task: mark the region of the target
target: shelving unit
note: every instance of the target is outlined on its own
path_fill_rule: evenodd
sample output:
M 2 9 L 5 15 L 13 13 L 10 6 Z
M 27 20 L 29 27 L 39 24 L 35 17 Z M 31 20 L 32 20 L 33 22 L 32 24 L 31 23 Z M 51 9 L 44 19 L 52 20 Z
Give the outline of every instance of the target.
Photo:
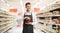
M 15 17 L 6 11 L 1 9 L 0 10 L 0 33 L 7 33 L 9 29 L 10 29 L 15 26 L 16 22 L 17 22 Z
M 46 7 L 44 10 L 40 10 L 42 11 L 46 11 L 47 12 L 42 12 L 37 14 L 37 18 L 39 23 L 39 26 L 42 26 L 38 28 L 42 29 L 41 30 L 45 31 L 45 33 L 60 33 L 60 3 L 58 2 L 56 2 L 56 3 Z

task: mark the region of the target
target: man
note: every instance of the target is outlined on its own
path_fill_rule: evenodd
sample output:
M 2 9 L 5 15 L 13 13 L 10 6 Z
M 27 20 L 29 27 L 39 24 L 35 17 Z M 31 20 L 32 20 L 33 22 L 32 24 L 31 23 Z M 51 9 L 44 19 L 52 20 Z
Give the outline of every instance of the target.
M 23 27 L 23 33 L 34 33 L 33 29 L 33 25 L 36 24 L 37 20 L 35 15 L 36 14 L 32 13 L 31 8 L 31 2 L 30 4 L 29 2 L 25 4 L 26 10 L 25 14 L 24 12 L 24 16 Z M 25 19 L 29 19 L 31 21 L 29 23 L 25 22 L 28 20 Z M 27 24 L 26 25 L 26 23 L 27 23 Z

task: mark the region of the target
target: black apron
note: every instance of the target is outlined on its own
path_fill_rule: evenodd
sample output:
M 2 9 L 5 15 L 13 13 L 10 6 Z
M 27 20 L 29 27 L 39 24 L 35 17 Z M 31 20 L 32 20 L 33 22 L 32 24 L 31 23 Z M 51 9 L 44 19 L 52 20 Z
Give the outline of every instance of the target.
M 24 19 L 23 28 L 23 33 L 34 33 L 33 30 L 33 25 L 31 24 L 25 24 L 26 21 Z M 33 22 L 32 13 L 30 14 L 32 15 L 25 15 L 24 13 L 24 17 L 28 16 L 29 18 L 30 16 L 30 22 Z

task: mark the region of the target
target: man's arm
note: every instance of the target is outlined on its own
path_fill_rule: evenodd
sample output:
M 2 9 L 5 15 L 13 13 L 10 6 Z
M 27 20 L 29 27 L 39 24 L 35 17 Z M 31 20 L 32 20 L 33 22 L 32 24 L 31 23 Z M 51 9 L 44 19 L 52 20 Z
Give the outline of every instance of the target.
M 38 22 L 37 21 L 37 17 L 35 13 L 33 11 L 32 15 L 33 17 L 33 21 L 32 25 L 36 25 Z

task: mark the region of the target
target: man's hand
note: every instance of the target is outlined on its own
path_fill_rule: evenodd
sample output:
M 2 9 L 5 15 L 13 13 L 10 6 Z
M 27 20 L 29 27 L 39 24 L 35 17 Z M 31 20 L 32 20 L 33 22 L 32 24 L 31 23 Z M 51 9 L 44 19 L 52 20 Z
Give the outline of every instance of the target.
M 26 17 L 23 19 L 30 19 L 30 17 Z
M 17 27 L 21 27 L 21 24 L 17 24 Z
M 28 22 L 30 23 L 25 23 L 28 24 L 32 24 L 32 22 Z

